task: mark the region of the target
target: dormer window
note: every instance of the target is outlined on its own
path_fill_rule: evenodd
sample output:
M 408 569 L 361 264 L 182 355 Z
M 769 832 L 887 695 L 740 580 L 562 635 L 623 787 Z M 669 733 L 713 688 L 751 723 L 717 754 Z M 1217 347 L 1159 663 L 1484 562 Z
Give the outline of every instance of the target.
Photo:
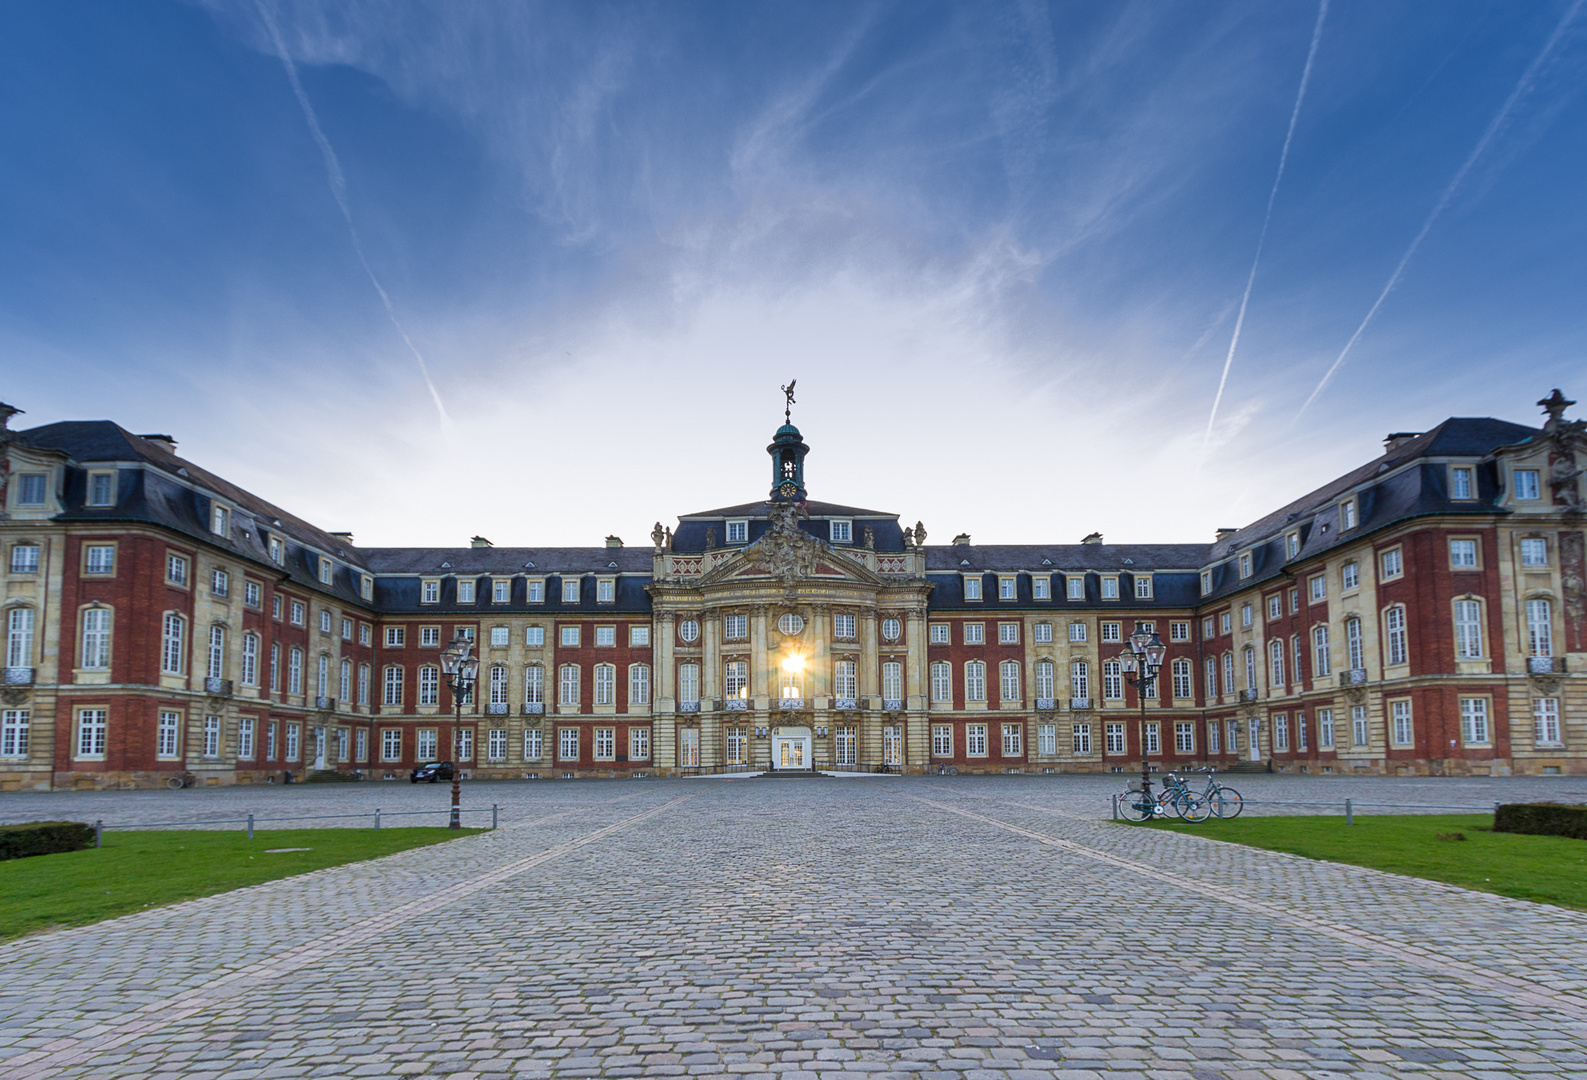
M 963 580 L 964 592 L 964 599 L 968 601 L 980 601 L 982 597 L 982 582 L 979 575 L 966 575 Z
M 373 578 L 369 575 L 365 574 L 361 576 L 360 591 L 361 595 L 364 600 L 372 600 L 373 596 Z
M 1032 594 L 1034 600 L 1050 600 L 1050 577 L 1046 575 L 1032 575 Z
M 1151 599 L 1153 595 L 1152 577 L 1147 574 L 1136 574 L 1134 581 L 1136 599 Z
M 421 584 L 421 603 L 430 604 L 438 603 L 440 598 L 440 581 L 436 579 L 424 579 Z
M 1201 594 L 1208 595 L 1213 591 L 1212 570 L 1203 570 L 1200 575 Z
M 574 576 L 562 579 L 562 603 L 567 604 L 578 604 L 580 599 L 580 580 Z
M 744 544 L 748 542 L 748 519 L 739 519 L 737 520 L 728 520 L 725 525 L 725 542 L 729 544 Z
M 832 519 L 829 523 L 829 534 L 830 542 L 836 544 L 852 544 L 852 521 L 848 519 Z
M 268 539 L 268 550 L 270 559 L 279 565 L 284 563 L 284 546 L 282 542 L 279 538 L 273 536 Z
M 1012 576 L 1005 576 L 999 578 L 999 600 L 1008 601 L 1017 599 L 1017 578 Z
M 1469 466 L 1450 466 L 1450 495 L 1452 499 L 1463 500 L 1469 500 L 1475 498 L 1474 469 Z
M 475 603 L 476 582 L 471 579 L 459 579 L 457 583 L 457 604 L 471 604 Z
M 597 603 L 608 604 L 615 602 L 615 596 L 616 578 L 605 577 L 597 579 Z
M 1285 550 L 1287 559 L 1293 559 L 1297 557 L 1300 551 L 1300 537 L 1298 531 L 1293 531 L 1285 535 Z
M 328 558 L 324 557 L 320 557 L 319 562 L 319 581 L 323 584 L 330 584 L 332 581 L 334 569 L 332 561 Z
M 1101 577 L 1101 598 L 1105 600 L 1117 600 L 1119 596 L 1119 580 L 1117 576 L 1105 575 Z
M 1341 530 L 1349 530 L 1355 528 L 1358 523 L 1358 510 L 1356 500 L 1352 498 L 1339 503 Z
M 497 578 L 492 580 L 492 595 L 493 603 L 502 604 L 511 602 L 511 579 Z
M 89 474 L 87 504 L 94 507 L 107 507 L 114 506 L 116 473 L 109 471 L 93 472 Z
M 1517 469 L 1514 473 L 1514 499 L 1528 501 L 1540 499 L 1540 473 L 1538 469 Z
M 1067 595 L 1070 600 L 1085 600 L 1085 583 L 1083 575 L 1075 574 L 1067 577 Z
M 229 511 L 224 505 L 213 504 L 211 514 L 211 532 L 218 536 L 225 537 L 229 535 L 230 517 Z
M 17 505 L 21 507 L 41 507 L 46 504 L 47 488 L 47 475 L 42 473 L 22 473 L 17 478 Z
M 1253 565 L 1252 554 L 1248 552 L 1240 554 L 1238 563 L 1239 569 L 1239 575 L 1242 579 L 1249 578 L 1253 572 Z

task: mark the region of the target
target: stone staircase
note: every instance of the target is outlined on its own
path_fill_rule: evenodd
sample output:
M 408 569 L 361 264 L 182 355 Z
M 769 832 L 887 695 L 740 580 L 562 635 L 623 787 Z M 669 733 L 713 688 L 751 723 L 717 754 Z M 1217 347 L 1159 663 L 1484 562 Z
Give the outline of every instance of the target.
M 1265 773 L 1269 771 L 1267 762 L 1259 762 L 1244 760 L 1230 764 L 1219 769 L 1219 773 L 1230 774 L 1246 774 Z
M 356 782 L 364 778 L 360 775 L 355 773 L 343 772 L 333 769 L 323 769 L 310 772 L 305 778 L 305 782 L 314 783 Z

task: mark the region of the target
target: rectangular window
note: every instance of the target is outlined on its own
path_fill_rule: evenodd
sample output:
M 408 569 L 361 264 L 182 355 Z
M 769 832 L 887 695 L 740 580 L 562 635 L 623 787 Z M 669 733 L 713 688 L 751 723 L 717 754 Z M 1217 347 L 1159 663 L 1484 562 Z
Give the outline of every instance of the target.
M 1549 657 L 1553 655 L 1552 642 L 1552 606 L 1549 600 L 1542 599 L 1526 600 L 1525 609 L 1527 628 L 1527 645 L 1528 655 L 1536 657 Z
M 89 474 L 88 493 L 88 505 L 98 507 L 107 507 L 114 504 L 116 474 L 109 472 L 97 472 Z M 223 534 L 223 530 L 216 530 Z
M 1351 707 L 1352 733 L 1353 747 L 1364 748 L 1370 746 L 1370 737 L 1367 705 L 1356 705 Z
M 1039 724 L 1037 728 L 1038 740 L 1038 754 L 1045 755 L 1053 755 L 1057 753 L 1056 724 Z
M 1296 713 L 1296 726 L 1297 746 L 1298 750 L 1303 752 L 1308 750 L 1308 732 L 1306 716 L 1302 713 Z
M 1353 498 L 1340 503 L 1340 518 L 1342 530 L 1349 530 L 1355 528 L 1358 522 L 1357 515 L 1357 504 Z
M 511 579 L 492 579 L 492 602 L 498 604 L 509 603 L 511 598 Z
M 1121 667 L 1117 661 L 1108 660 L 1103 663 L 1103 697 L 1107 700 L 1122 700 L 1124 696 Z
M 294 625 L 302 626 L 306 624 L 306 607 L 301 601 L 293 601 L 291 605 L 291 613 L 290 622 Z
M 1345 624 L 1349 665 L 1350 669 L 1361 669 L 1365 668 L 1364 657 L 1364 645 L 1360 619 L 1355 618 L 1346 619 Z
M 440 581 L 436 579 L 424 579 L 421 585 L 421 603 L 428 604 L 435 604 L 440 602 Z
M 1023 725 L 1016 723 L 1004 723 L 1002 727 L 1002 757 L 1007 758 L 1015 758 L 1023 755 Z
M 1381 580 L 1387 581 L 1399 578 L 1403 573 L 1402 549 L 1396 547 L 1382 552 L 1380 558 Z
M 1540 474 L 1538 469 L 1517 469 L 1514 474 L 1515 482 L 1515 499 L 1520 500 L 1536 500 L 1540 498 Z
M 629 631 L 630 647 L 648 647 L 650 643 L 650 626 L 641 624 L 630 624 Z
M 1384 616 L 1387 653 L 1387 664 L 1392 665 L 1402 665 L 1408 662 L 1408 646 L 1406 628 L 1406 615 L 1403 607 L 1397 605 L 1387 609 Z
M 929 630 L 930 644 L 946 644 L 950 643 L 950 628 L 948 624 L 936 623 L 938 624 L 931 624 Z
M 472 604 L 476 602 L 476 581 L 460 579 L 457 583 L 457 592 L 456 603 L 461 604 Z
M 1285 535 L 1285 550 L 1287 559 L 1293 559 L 1298 556 L 1300 549 L 1300 537 L 1298 532 L 1291 532 Z
M 966 752 L 968 756 L 983 757 L 987 755 L 987 724 L 967 724 L 966 729 Z
M 1190 722 L 1175 722 L 1175 749 L 1177 754 L 1189 754 L 1194 752 L 1194 724 Z
M 184 670 L 184 658 L 185 622 L 179 614 L 167 613 L 163 619 L 162 660 L 162 673 L 180 675 Z M 20 613 L 26 612 L 31 621 L 32 609 L 12 609 L 14 643 L 14 621 Z M 26 659 L 9 659 L 9 664 L 13 666 L 23 666 L 27 663 Z
M 110 575 L 114 573 L 116 548 L 112 545 L 91 545 L 86 548 L 85 563 L 85 573 L 92 575 Z M 251 606 L 258 607 L 259 603 L 256 584 L 251 586 L 254 590 Z M 37 549 L 35 548 L 35 562 Z
M 1193 697 L 1192 676 L 1192 668 L 1190 659 L 1179 658 L 1172 661 L 1172 691 L 1173 697 L 1181 699 L 1189 699 Z
M 1085 642 L 1087 639 L 1087 624 L 1080 622 L 1072 622 L 1069 626 L 1069 632 L 1068 637 L 1071 642 Z
M 108 719 L 108 711 L 104 709 L 80 709 L 77 714 L 77 723 L 78 727 L 75 758 L 103 758 L 106 752 Z
M 1478 565 L 1478 558 L 1477 541 L 1473 539 L 1451 539 L 1449 543 L 1450 557 L 1450 564 L 1453 569 L 1476 569 Z
M 615 602 L 615 594 L 616 580 L 612 578 L 598 578 L 597 583 L 597 603 L 609 604 Z
M 1485 745 L 1491 742 L 1489 719 L 1488 699 L 1476 697 L 1463 697 L 1459 699 L 1463 741 L 1467 745 Z
M 330 611 L 321 611 L 320 616 L 320 632 L 328 634 L 332 631 L 333 616 Z
M 581 627 L 576 626 L 561 626 L 559 640 L 561 647 L 576 647 L 580 645 Z
M 1127 753 L 1127 747 L 1125 727 L 1123 723 L 1109 723 L 1105 725 L 1106 754 L 1121 755 Z
M 461 728 L 456 731 L 457 751 L 458 760 L 462 762 L 472 761 L 474 757 L 474 728 Z
M 544 628 L 540 626 L 530 626 L 525 629 L 525 643 L 526 647 L 539 648 L 544 646 Z
M 539 665 L 530 665 L 525 670 L 525 695 L 524 700 L 526 704 L 544 704 L 544 668 Z
M 1101 598 L 1105 600 L 1116 600 L 1119 596 L 1118 578 L 1115 576 L 1104 576 L 1100 578 L 1101 586 Z
M 903 696 L 902 669 L 902 664 L 898 662 L 886 662 L 881 665 L 882 673 L 881 685 L 883 701 L 901 701 Z
M 1360 583 L 1359 578 L 1359 566 L 1355 561 L 1343 563 L 1341 570 L 1341 582 L 1343 591 L 1347 592 L 1357 589 Z
M 526 582 L 527 600 L 530 603 L 538 604 L 544 602 L 545 590 L 545 584 L 543 580 L 534 579 Z
M 438 743 L 437 732 L 433 729 L 421 729 L 416 732 L 416 754 L 419 761 L 427 762 L 436 760 Z
M 940 724 L 932 726 L 932 754 L 936 757 L 953 757 L 953 725 Z
M 1253 605 L 1248 602 L 1241 605 L 1241 622 L 1242 628 L 1251 628 L 1254 623 Z
M 1324 600 L 1327 594 L 1326 575 L 1319 574 L 1309 578 L 1309 601 L 1314 603 Z
M 219 758 L 221 751 L 221 731 L 222 717 L 214 715 L 209 715 L 205 717 L 203 754 L 204 758 Z
M 1050 577 L 1046 575 L 1033 575 L 1031 579 L 1033 599 L 1038 600 L 1050 600 Z
M 963 625 L 964 644 L 969 645 L 978 645 L 984 643 L 984 624 L 976 623 L 967 623 Z
M 1524 567 L 1541 567 L 1548 565 L 1546 540 L 1539 538 L 1525 538 L 1520 541 L 1521 563 Z
M 17 505 L 25 507 L 44 506 L 46 501 L 47 479 L 46 474 L 25 473 L 17 476 Z
M 980 576 L 968 577 L 963 578 L 964 598 L 968 601 L 979 601 L 982 597 L 982 582 Z
M 490 628 L 490 644 L 492 648 L 504 648 L 510 645 L 510 628 L 505 626 L 495 626 Z
M 487 759 L 493 761 L 502 761 L 506 760 L 507 738 L 507 731 L 500 729 L 490 729 L 487 735 Z
M 559 671 L 559 705 L 578 705 L 580 696 L 580 668 L 576 665 L 562 665 Z
M 999 600 L 1008 601 L 1017 599 L 1017 577 L 999 577 Z
M 381 733 L 381 760 L 387 762 L 397 762 L 401 757 L 402 730 L 397 728 L 384 728 Z
M 967 701 L 984 702 L 986 698 L 986 668 L 984 663 L 979 661 L 971 661 L 965 665 L 965 688 Z
M 1212 572 L 1209 570 L 1203 570 L 1200 574 L 1200 580 L 1201 592 L 1204 596 L 1210 594 L 1213 590 Z
M 1468 500 L 1474 498 L 1474 472 L 1471 467 L 1453 466 L 1450 470 L 1450 488 L 1451 498 L 1459 500 Z
M 169 584 L 185 587 L 188 580 L 188 560 L 182 556 L 168 553 L 166 565 L 166 579 Z
M 1217 721 L 1209 721 L 1207 727 L 1208 754 L 1217 754 L 1221 752 L 1220 746 L 1221 740 L 1221 724 Z
M 748 542 L 748 522 L 746 518 L 739 520 L 730 520 L 726 522 L 725 531 L 725 542 L 729 544 L 743 544 Z
M 1391 703 L 1391 733 L 1394 745 L 1398 747 L 1408 747 L 1414 745 L 1414 736 L 1411 701 L 1407 700 L 1396 700 Z
M 572 762 L 578 760 L 579 754 L 580 733 L 578 728 L 563 727 L 558 729 L 559 744 L 558 749 L 559 760 Z
M 1279 751 L 1289 751 L 1289 725 L 1287 716 L 1283 713 L 1273 716 L 1273 728 L 1274 748 Z
M 597 664 L 594 670 L 594 705 L 615 705 L 616 668 L 609 664 Z
M 848 544 L 852 542 L 852 521 L 845 519 L 832 519 L 829 524 L 830 529 L 829 536 L 830 542 L 836 544 Z
M 158 758 L 171 759 L 178 758 L 181 720 L 180 714 L 175 711 L 160 711 L 158 717 L 156 753 Z
M 1479 601 L 1471 600 L 1457 600 L 1454 604 L 1456 635 L 1456 654 L 1458 659 L 1479 659 L 1483 657 L 1483 640 L 1481 620 L 1482 607 Z
M 1191 625 L 1189 621 L 1172 621 L 1170 624 L 1170 640 L 1173 642 L 1188 642 L 1190 639 L 1190 627 Z
M 650 668 L 643 664 L 636 664 L 629 667 L 630 683 L 628 701 L 630 709 L 636 706 L 644 706 L 649 704 L 650 696 Z
M 747 615 L 726 615 L 723 622 L 724 634 L 724 640 L 743 640 L 747 638 Z
M 1019 623 L 1000 623 L 998 629 L 999 644 L 1017 644 L 1019 640 Z
M 1085 596 L 1084 579 L 1082 575 L 1071 575 L 1066 578 L 1068 600 L 1084 600 Z
M 616 626 L 597 626 L 595 630 L 595 646 L 600 647 L 615 647 L 616 635 Z
M 697 704 L 700 700 L 700 669 L 698 664 L 690 663 L 680 664 L 678 670 L 679 702 L 685 704 Z
M 593 755 L 595 760 L 604 761 L 612 761 L 615 757 L 615 729 L 603 727 L 594 729 L 593 748 Z
M 537 728 L 530 728 L 523 731 L 524 757 L 526 761 L 540 761 L 543 756 L 543 735 L 541 730 Z
M 81 664 L 84 669 L 105 670 L 110 667 L 110 610 L 103 608 L 90 608 L 83 611 L 82 620 L 82 635 Z
M 1053 640 L 1052 627 L 1051 623 L 1037 623 L 1034 627 L 1034 640 L 1038 643 L 1049 643 Z
M 650 727 L 636 726 L 628 728 L 628 737 L 629 741 L 628 756 L 631 761 L 647 761 L 650 757 Z
M 1317 625 L 1313 631 L 1313 672 L 1314 678 L 1320 678 L 1328 676 L 1331 672 L 1331 656 L 1329 630 L 1326 625 Z
M 1293 614 L 1300 612 L 1300 590 L 1297 588 L 1290 588 L 1289 593 L 1290 612 Z
M 1136 599 L 1150 599 L 1153 595 L 1153 584 L 1152 579 L 1149 575 L 1137 574 L 1134 579 L 1135 595 Z
M 1077 755 L 1088 755 L 1092 753 L 1091 734 L 1091 724 L 1072 724 L 1072 745 L 1073 753 Z
M 1271 620 L 1280 618 L 1282 614 L 1282 598 L 1280 594 L 1274 594 L 1267 598 L 1266 606 L 1267 618 Z
M 1016 703 L 1021 700 L 1020 683 L 1020 671 L 1019 664 L 1014 661 L 1005 661 L 1000 664 L 1000 703 Z
M 938 703 L 948 703 L 952 701 L 951 682 L 951 666 L 946 662 L 933 662 L 931 666 L 931 687 L 932 701 Z
M 1248 578 L 1253 574 L 1253 564 L 1251 552 L 1245 552 L 1240 554 L 1238 561 L 1239 576 L 1243 579 Z
M 1220 623 L 1220 632 L 1224 635 L 1229 635 L 1232 631 L 1232 616 L 1230 612 L 1226 611 L 1219 615 Z
M 368 646 L 371 642 L 371 626 L 367 623 L 359 622 L 358 635 L 359 644 L 363 646 Z
M 1285 684 L 1284 657 L 1284 648 L 1281 638 L 1270 641 L 1268 649 L 1269 657 L 1269 685 L 1273 688 L 1281 687 Z
M 388 666 L 384 671 L 383 702 L 384 706 L 402 706 L 404 675 L 404 669 L 397 666 Z
M 439 668 L 429 665 L 419 667 L 418 706 L 434 706 L 439 704 Z
M 580 581 L 576 578 L 564 578 L 562 584 L 562 603 L 567 604 L 578 604 L 580 599 Z
M 1073 662 L 1071 666 L 1072 696 L 1075 700 L 1088 703 L 1085 707 L 1089 707 L 1089 670 L 1086 661 L 1081 660 Z
M 856 617 L 852 614 L 838 614 L 833 616 L 833 636 L 838 639 L 851 640 L 856 639 Z
M 404 644 L 405 632 L 403 627 L 387 627 L 385 633 L 385 643 L 386 647 L 402 647 Z
M 368 706 L 370 699 L 370 682 L 371 668 L 368 663 L 362 663 L 358 665 L 357 678 L 357 705 L 362 706 Z
M 1122 641 L 1122 635 L 1121 624 L 1116 622 L 1102 622 L 1100 626 L 1100 640 L 1105 643 Z
M 1535 740 L 1538 746 L 1553 746 L 1561 744 L 1559 698 L 1537 698 L 1534 702 Z

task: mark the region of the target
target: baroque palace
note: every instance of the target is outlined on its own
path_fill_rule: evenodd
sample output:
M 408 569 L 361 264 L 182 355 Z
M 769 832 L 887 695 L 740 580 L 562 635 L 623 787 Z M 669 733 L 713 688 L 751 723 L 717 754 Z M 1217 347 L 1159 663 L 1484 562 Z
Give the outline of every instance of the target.
M 1096 533 L 1075 544 L 975 545 L 967 534 L 940 545 L 893 514 L 807 500 L 801 432 L 788 422 L 774 434 L 770 497 L 656 524 L 649 546 L 543 547 L 357 548 L 348 533 L 327 533 L 177 456 L 170 436 L 132 434 L 110 421 L 65 422 L 12 431 L 13 408 L 0 405 L 0 527 L 6 655 L 0 698 L 0 788 L 148 787 L 186 769 L 208 783 L 258 783 L 325 770 L 401 779 L 414 764 L 456 755 L 470 776 L 511 778 L 671 774 L 757 768 L 1018 772 L 1119 771 L 1209 763 L 1305 772 L 1417 774 L 1587 773 L 1587 559 L 1582 480 L 1587 424 L 1563 418 L 1571 402 L 1554 390 L 1541 429 L 1495 419 L 1450 418 L 1428 432 L 1390 434 L 1383 455 L 1244 528 L 1221 530 L 1212 544 L 1108 544 Z M 1145 622 L 1169 648 L 1143 707 L 1116 660 L 1127 636 Z M 454 708 L 438 654 L 458 634 L 474 640 L 480 676 L 454 741 Z

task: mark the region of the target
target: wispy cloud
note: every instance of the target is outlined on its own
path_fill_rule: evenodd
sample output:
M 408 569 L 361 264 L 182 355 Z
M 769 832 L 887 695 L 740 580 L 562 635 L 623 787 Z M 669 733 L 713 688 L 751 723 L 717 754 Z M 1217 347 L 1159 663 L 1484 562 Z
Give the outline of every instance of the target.
M 1469 154 L 1449 182 L 1391 274 L 1385 286 L 1341 351 L 1291 421 L 1291 426 L 1300 419 L 1328 385 L 1402 276 L 1408 264 L 1471 170 L 1484 154 L 1525 94 L 1531 90 L 1540 73 L 1582 8 L 1584 0 L 1575 0 L 1566 11 L 1540 51 L 1528 66 Z
M 1283 176 L 1301 108 L 1311 76 L 1330 0 L 1320 0 L 1316 21 L 1283 145 L 1277 171 L 1267 202 L 1258 241 L 1245 288 L 1240 301 L 1232 336 L 1208 419 L 1200 461 L 1204 461 L 1237 348 L 1259 264 L 1269 229 L 1276 198 Z
M 370 264 L 350 212 L 345 176 L 335 151 L 320 125 L 317 115 L 300 81 L 296 66 L 289 53 L 272 12 L 263 0 L 257 0 L 257 7 L 311 133 L 322 155 L 331 192 L 345 222 L 355 253 L 380 299 L 391 324 L 415 359 L 443 426 L 450 424 L 446 409 L 430 374 L 426 361 L 399 319 L 389 295 Z

